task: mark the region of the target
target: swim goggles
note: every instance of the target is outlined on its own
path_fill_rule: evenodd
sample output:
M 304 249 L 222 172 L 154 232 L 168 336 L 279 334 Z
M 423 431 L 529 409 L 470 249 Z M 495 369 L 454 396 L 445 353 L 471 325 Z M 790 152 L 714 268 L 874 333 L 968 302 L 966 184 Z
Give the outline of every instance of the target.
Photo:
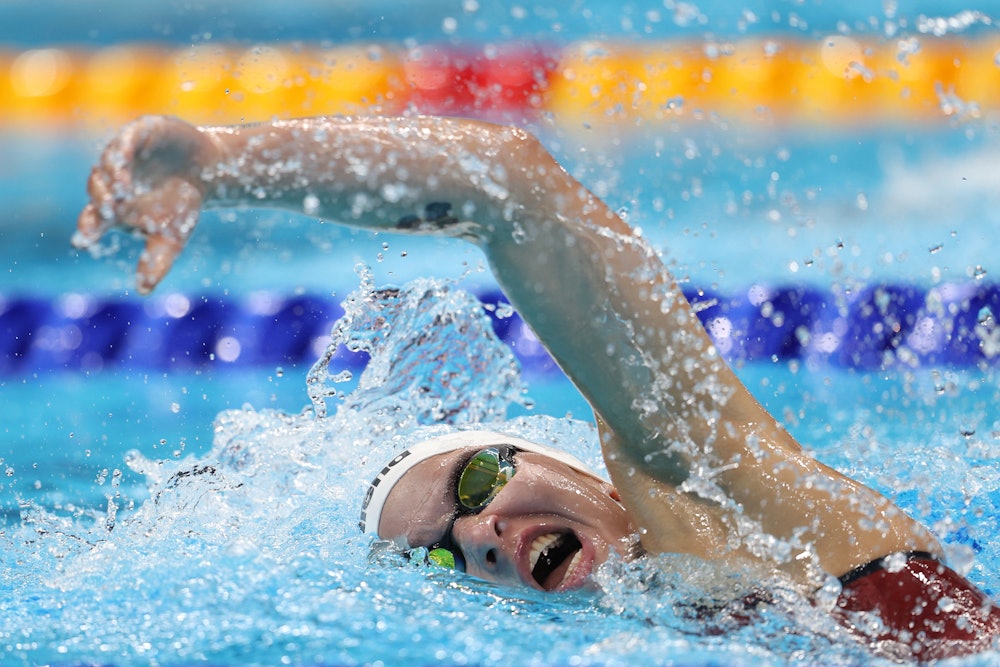
M 428 548 L 427 561 L 439 566 L 465 571 L 465 559 L 453 536 L 454 523 L 459 517 L 477 514 L 487 506 L 514 475 L 516 471 L 513 456 L 518 450 L 513 446 L 501 445 L 481 450 L 473 455 L 459 471 L 455 487 L 456 502 L 454 514 L 441 540 Z
M 600 479 L 604 479 L 579 459 L 563 450 L 508 434 L 482 430 L 458 430 L 421 441 L 398 453 L 380 469 L 368 485 L 362 501 L 359 522 L 360 531 L 367 534 L 377 534 L 382 514 L 391 491 L 404 478 L 408 471 L 422 462 L 439 455 L 460 450 L 479 451 L 506 446 L 515 447 L 517 451 L 541 454 L 562 463 L 582 473 Z

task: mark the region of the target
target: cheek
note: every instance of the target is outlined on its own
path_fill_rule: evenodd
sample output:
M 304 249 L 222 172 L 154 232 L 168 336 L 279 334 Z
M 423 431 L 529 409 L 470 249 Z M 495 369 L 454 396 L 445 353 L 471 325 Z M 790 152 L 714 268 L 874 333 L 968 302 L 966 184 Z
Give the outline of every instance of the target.
M 433 543 L 441 534 L 450 517 L 451 507 L 442 505 L 438 498 L 431 497 L 431 493 L 424 496 L 391 505 L 387 504 L 385 515 L 380 525 L 380 537 L 391 540 L 402 539 L 408 545 L 423 545 Z
M 580 510 L 585 513 L 582 522 L 593 527 L 602 537 L 610 543 L 616 543 L 628 537 L 633 531 L 630 515 L 625 507 L 619 502 L 605 489 L 596 489 L 590 488 L 579 496 L 580 501 L 585 507 Z
M 604 490 L 573 480 L 564 480 L 562 484 L 556 486 L 553 495 L 554 502 L 564 512 L 586 523 L 590 521 L 619 515 L 624 513 L 622 506 L 615 502 Z

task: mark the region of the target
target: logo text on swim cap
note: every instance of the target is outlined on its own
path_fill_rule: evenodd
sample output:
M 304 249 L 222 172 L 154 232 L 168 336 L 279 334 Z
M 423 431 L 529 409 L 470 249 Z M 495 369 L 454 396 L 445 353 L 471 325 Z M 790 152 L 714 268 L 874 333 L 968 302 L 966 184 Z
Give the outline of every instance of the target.
M 410 450 L 405 450 L 390 461 L 376 476 L 370 484 L 363 501 L 359 526 L 362 532 L 365 531 L 367 520 L 367 510 L 374 494 L 375 490 L 394 466 L 411 454 Z

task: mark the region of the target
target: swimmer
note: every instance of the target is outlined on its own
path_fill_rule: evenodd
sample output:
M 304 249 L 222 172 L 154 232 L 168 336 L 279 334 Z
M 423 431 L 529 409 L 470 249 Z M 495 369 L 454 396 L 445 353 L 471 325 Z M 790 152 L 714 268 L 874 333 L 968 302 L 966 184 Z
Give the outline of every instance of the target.
M 520 129 L 473 121 L 432 118 L 317 118 L 228 127 L 195 127 L 169 117 L 146 117 L 127 125 L 105 150 L 88 181 L 90 200 L 81 214 L 73 243 L 82 249 L 94 244 L 112 227 L 126 228 L 146 237 L 137 270 L 137 290 L 147 294 L 162 280 L 195 228 L 201 207 L 276 206 L 374 231 L 456 236 L 482 248 L 502 289 L 592 407 L 610 482 L 564 452 L 504 434 L 464 430 L 416 445 L 389 462 L 375 478 L 364 501 L 362 529 L 408 549 L 427 548 L 431 560 L 498 583 L 558 591 L 584 586 L 595 568 L 614 554 L 629 559 L 647 553 L 685 553 L 704 559 L 763 560 L 813 591 L 831 574 L 843 587 L 832 613 L 865 639 L 922 660 L 990 649 L 1000 631 L 1000 608 L 943 563 L 942 549 L 930 532 L 877 492 L 813 459 L 751 395 L 726 365 L 654 249 L 593 194 L 572 178 L 533 136 Z M 767 536 L 785 549 L 762 549 L 754 536 Z M 856 612 L 872 612 L 881 624 L 860 623 Z

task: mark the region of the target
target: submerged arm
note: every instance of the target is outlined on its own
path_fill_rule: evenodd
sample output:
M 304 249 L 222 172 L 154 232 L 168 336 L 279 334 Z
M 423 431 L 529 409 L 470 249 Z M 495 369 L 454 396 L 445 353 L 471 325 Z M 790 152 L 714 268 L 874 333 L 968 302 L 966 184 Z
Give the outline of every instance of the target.
M 562 169 L 540 143 L 521 130 L 482 123 L 436 119 L 311 119 L 252 126 L 195 129 L 170 119 L 137 121 L 109 148 L 89 183 L 93 201 L 81 216 L 76 243 L 85 247 L 111 225 L 135 226 L 147 235 L 147 250 L 139 263 L 139 290 L 150 291 L 164 275 L 192 229 L 200 206 L 262 205 L 283 207 L 369 229 L 460 236 L 482 247 L 505 293 L 591 404 L 601 427 L 605 460 L 624 501 L 644 530 L 643 543 L 651 551 L 686 551 L 707 556 L 725 544 L 737 509 L 704 499 L 713 491 L 684 486 L 705 478 L 771 534 L 812 544 L 825 570 L 837 574 L 899 549 L 936 549 L 933 539 L 880 495 L 803 455 L 795 442 L 754 399 L 725 364 L 655 251 L 597 198 Z M 678 510 L 691 515 L 678 523 Z

